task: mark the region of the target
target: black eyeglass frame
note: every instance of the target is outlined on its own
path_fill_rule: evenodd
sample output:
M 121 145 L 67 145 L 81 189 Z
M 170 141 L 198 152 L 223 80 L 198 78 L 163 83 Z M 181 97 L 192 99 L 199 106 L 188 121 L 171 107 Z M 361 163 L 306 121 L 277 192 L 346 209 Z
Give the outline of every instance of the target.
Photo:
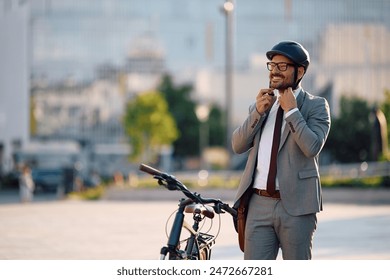
M 290 66 L 294 66 L 295 68 L 295 64 L 284 62 L 274 63 L 276 62 L 267 62 L 266 65 L 267 65 L 267 69 L 270 71 L 272 71 L 276 66 L 279 71 L 283 72 L 287 71 L 289 65 Z M 279 67 L 282 66 L 282 69 Z M 286 67 L 283 67 L 284 66 Z

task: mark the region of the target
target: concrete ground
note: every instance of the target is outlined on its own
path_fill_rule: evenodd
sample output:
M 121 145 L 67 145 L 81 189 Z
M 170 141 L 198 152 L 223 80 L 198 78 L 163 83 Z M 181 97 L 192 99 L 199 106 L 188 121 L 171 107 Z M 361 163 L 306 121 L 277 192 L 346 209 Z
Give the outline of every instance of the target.
M 166 242 L 165 229 L 168 217 L 175 211 L 181 193 L 164 190 L 133 190 L 109 189 L 104 199 L 97 201 L 59 200 L 55 194 L 47 195 L 42 194 L 36 195 L 33 202 L 26 204 L 19 203 L 17 191 L 0 191 L 0 260 L 50 260 L 81 260 L 85 259 L 96 260 L 149 260 L 158 259 L 161 246 Z M 359 260 L 363 259 L 378 260 L 390 260 L 390 190 L 378 190 L 324 189 L 324 211 L 318 215 L 318 228 L 314 236 L 313 259 L 322 260 Z M 213 259 L 243 259 L 237 244 L 237 236 L 233 226 L 231 216 L 224 213 L 221 217 L 221 229 L 213 251 Z M 224 190 L 209 190 L 200 192 L 207 197 L 218 197 L 230 203 L 234 196 L 234 191 Z M 212 232 L 216 233 L 218 226 L 218 215 L 214 220 Z M 204 230 L 208 229 L 211 224 L 204 224 Z M 169 227 L 172 217 L 168 222 Z

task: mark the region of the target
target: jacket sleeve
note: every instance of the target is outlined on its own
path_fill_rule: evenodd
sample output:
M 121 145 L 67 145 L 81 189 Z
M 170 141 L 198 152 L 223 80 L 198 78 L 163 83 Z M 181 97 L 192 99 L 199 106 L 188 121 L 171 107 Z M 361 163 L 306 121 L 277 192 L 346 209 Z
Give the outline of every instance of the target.
M 313 100 L 313 108 L 309 111 L 305 121 L 300 111 L 295 112 L 286 118 L 286 123 L 295 141 L 306 157 L 313 157 L 318 156 L 322 149 L 329 133 L 331 121 L 330 118 L 330 112 L 328 102 L 323 98 L 317 98 Z
M 255 104 L 252 104 L 249 108 L 249 113 L 247 117 L 241 125 L 233 132 L 232 139 L 232 148 L 235 153 L 241 154 L 246 152 L 253 147 L 253 141 L 255 136 L 257 132 L 261 129 L 262 125 L 266 118 L 266 114 L 261 115 L 257 112 Z

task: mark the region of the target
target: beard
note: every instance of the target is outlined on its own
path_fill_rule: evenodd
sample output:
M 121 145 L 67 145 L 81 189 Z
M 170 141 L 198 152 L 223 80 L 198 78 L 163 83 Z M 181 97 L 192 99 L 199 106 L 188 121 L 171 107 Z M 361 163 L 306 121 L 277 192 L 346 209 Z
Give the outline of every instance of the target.
M 285 76 L 276 74 L 277 75 L 270 75 L 269 87 L 275 89 L 280 90 L 278 91 L 283 91 L 290 87 L 292 87 L 294 90 L 296 86 L 295 83 L 291 80 L 286 80 Z

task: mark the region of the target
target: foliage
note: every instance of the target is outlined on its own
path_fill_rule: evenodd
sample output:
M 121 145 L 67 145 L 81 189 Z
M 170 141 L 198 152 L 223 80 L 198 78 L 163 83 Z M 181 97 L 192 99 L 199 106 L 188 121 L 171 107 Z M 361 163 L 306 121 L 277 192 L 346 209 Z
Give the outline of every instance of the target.
M 132 148 L 131 159 L 138 159 L 141 155 L 146 162 L 150 162 L 154 160 L 161 146 L 166 145 L 170 145 L 178 138 L 179 134 L 175 121 L 171 114 L 168 111 L 168 105 L 162 94 L 156 91 L 148 91 L 140 94 L 128 103 L 124 120 L 125 131 L 129 137 Z
M 225 139 L 226 137 L 226 132 L 225 134 L 226 128 L 221 124 L 225 123 L 223 121 L 223 111 L 217 106 L 215 105 L 211 107 L 208 123 L 209 129 L 209 145 L 212 146 L 224 146 Z
M 239 183 L 240 176 L 231 176 L 227 177 L 218 175 L 212 175 L 203 183 L 197 178 L 190 178 L 180 179 L 185 186 L 190 189 L 198 189 L 202 188 L 207 189 L 217 188 L 224 189 L 235 189 Z M 160 188 L 155 179 L 145 177 L 139 178 L 137 188 Z
M 102 184 L 98 186 L 92 188 L 88 188 L 82 191 L 78 192 L 73 192 L 68 194 L 68 198 L 73 199 L 92 200 L 98 200 L 100 199 L 104 196 L 105 192 L 105 188 Z
M 199 148 L 199 122 L 195 113 L 195 102 L 191 99 L 190 95 L 193 89 L 192 86 L 187 84 L 179 86 L 175 86 L 170 76 L 166 75 L 163 78 L 158 90 L 162 93 L 168 104 L 169 110 L 176 122 L 178 129 L 181 133 L 180 137 L 173 143 L 175 156 L 179 155 L 182 156 L 194 155 L 198 154 Z
M 37 125 L 38 127 L 36 116 L 35 110 L 36 112 L 35 105 L 35 100 L 34 95 L 31 95 L 30 100 L 30 106 L 29 111 L 30 117 L 29 115 L 30 123 L 29 125 L 30 129 L 30 134 L 31 136 L 35 136 L 37 133 Z
M 371 134 L 371 130 L 370 117 L 371 109 L 367 102 L 361 99 L 354 97 L 352 98 L 342 97 L 340 101 L 340 114 L 338 118 L 333 118 L 330 133 L 325 147 L 330 151 L 335 160 L 344 163 L 365 161 L 370 160 Z
M 186 84 L 177 86 L 173 83 L 172 78 L 168 75 L 164 76 L 158 89 L 162 92 L 169 105 L 169 109 L 177 123 L 178 128 L 181 132 L 181 136 L 174 143 L 174 155 L 177 157 L 184 157 L 198 155 L 199 151 L 199 129 L 200 123 L 195 113 L 195 110 L 197 103 L 191 99 L 191 94 L 193 90 L 192 85 Z M 221 111 L 217 105 L 211 106 L 209 117 L 207 122 L 209 129 L 209 138 L 207 142 L 209 146 L 216 146 L 223 145 L 224 141 L 224 129 L 222 125 L 222 120 L 223 116 Z
M 327 188 L 343 187 L 364 188 L 375 188 L 388 187 L 390 186 L 388 178 L 384 177 L 355 178 L 347 178 L 341 179 L 325 176 L 321 177 L 321 181 L 322 187 Z M 240 179 L 240 176 L 232 176 L 228 177 L 217 175 L 211 175 L 207 181 L 205 185 L 200 185 L 198 178 L 189 179 L 191 178 L 182 179 L 182 182 L 190 189 L 197 189 L 201 188 L 210 189 L 216 188 L 225 189 L 236 189 Z M 160 188 L 155 179 L 148 177 L 140 177 L 138 183 L 137 188 Z
M 338 179 L 330 177 L 322 177 L 321 179 L 321 183 L 323 187 L 355 187 L 353 188 L 360 187 L 370 188 L 377 187 L 381 187 L 386 186 L 385 178 L 384 177 L 376 176 L 378 177 L 360 178 L 348 178 Z
M 380 108 L 384 114 L 386 118 L 387 123 L 387 127 L 388 139 L 390 139 L 390 91 L 388 88 L 386 91 L 385 89 L 384 96 L 385 96 L 384 101 L 381 105 Z

